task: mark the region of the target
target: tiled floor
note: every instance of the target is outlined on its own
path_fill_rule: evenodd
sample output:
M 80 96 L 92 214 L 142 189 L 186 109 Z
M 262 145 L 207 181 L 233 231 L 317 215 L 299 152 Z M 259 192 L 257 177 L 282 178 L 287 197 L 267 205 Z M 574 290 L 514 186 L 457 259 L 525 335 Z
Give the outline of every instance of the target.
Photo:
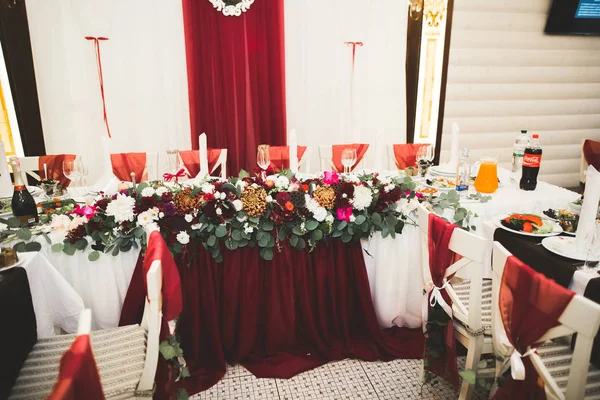
M 281 379 L 259 379 L 240 366 L 229 367 L 227 374 L 219 383 L 208 390 L 192 397 L 193 400 L 217 399 L 238 400 L 279 399 L 283 400 L 310 399 L 318 400 L 349 399 L 433 399 L 437 400 L 454 399 L 459 397 L 452 387 L 443 380 L 439 380 L 437 384 L 427 384 L 422 387 L 419 381 L 420 360 L 397 360 L 389 362 L 366 362 L 348 359 L 343 361 L 330 363 L 287 380 Z M 487 394 L 478 389 L 473 399 L 487 399 Z

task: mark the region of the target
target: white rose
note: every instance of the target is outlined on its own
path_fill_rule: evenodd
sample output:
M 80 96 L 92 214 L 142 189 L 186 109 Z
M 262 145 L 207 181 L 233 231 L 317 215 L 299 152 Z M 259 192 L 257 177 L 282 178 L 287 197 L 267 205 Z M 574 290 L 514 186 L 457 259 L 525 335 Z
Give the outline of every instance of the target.
M 189 243 L 190 239 L 190 238 L 189 234 L 185 231 L 181 231 L 177 234 L 176 238 L 178 242 L 184 245 Z
M 320 222 L 324 221 L 328 214 L 326 209 L 323 207 L 318 206 L 313 212 L 313 218 L 319 222 Z
M 208 183 L 204 183 L 201 187 L 202 192 L 205 193 L 213 193 L 215 188 L 214 185 Z
M 166 193 L 170 190 L 163 186 L 159 186 L 155 191 L 155 194 L 159 196 L 161 196 Z
M 116 199 L 112 200 L 107 206 L 106 211 L 106 215 L 114 217 L 116 222 L 119 223 L 125 221 L 133 221 L 135 216 L 133 210 L 135 203 L 135 199 L 124 194 L 118 194 Z
M 273 202 L 273 199 L 271 195 L 268 195 L 265 200 L 267 201 L 265 202 Z
M 192 222 L 193 218 L 194 217 L 190 214 L 186 214 L 184 217 L 185 221 L 189 223 Z
M 222 211 L 221 208 L 216 208 L 215 213 L 216 211 L 216 215 L 222 215 Z
M 329 223 L 333 223 L 334 222 L 334 218 L 332 214 L 328 214 L 326 218 L 325 217 L 325 221 Z
M 151 197 L 157 192 L 151 187 L 147 187 L 143 189 L 141 193 L 142 197 Z
M 355 222 L 356 218 L 354 215 L 350 215 L 349 220 L 351 222 Z
M 61 231 L 66 232 L 69 228 L 69 224 L 70 226 L 71 219 L 68 215 L 64 215 L 54 214 L 52 217 L 51 223 L 50 225 L 53 231 Z
M 236 211 L 238 211 L 242 210 L 243 206 L 243 204 L 241 200 L 239 199 L 235 199 L 237 200 L 233 200 L 232 203 L 235 208 Z
M 275 182 L 275 186 L 280 189 L 286 189 L 288 186 L 290 182 L 288 178 L 286 176 L 280 175 L 276 178 Z
M 310 196 L 311 195 L 305 194 L 305 205 L 306 207 L 310 212 L 314 213 L 317 208 L 320 207 L 319 203 Z
M 360 185 L 355 187 L 354 198 L 351 203 L 357 210 L 361 211 L 365 209 L 371 205 L 372 199 L 372 193 L 370 189 L 364 186 Z
M 154 222 L 156 220 L 156 216 L 155 215 L 154 216 L 152 211 L 148 210 L 148 211 L 143 212 L 138 215 L 137 220 L 138 225 L 144 227 L 150 223 Z

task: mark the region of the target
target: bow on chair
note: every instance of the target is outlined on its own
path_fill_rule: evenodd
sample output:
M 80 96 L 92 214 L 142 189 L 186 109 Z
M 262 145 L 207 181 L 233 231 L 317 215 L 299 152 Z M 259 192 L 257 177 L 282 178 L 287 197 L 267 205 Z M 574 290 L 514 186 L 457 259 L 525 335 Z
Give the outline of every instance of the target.
M 428 284 L 429 288 L 425 294 L 424 294 L 422 306 L 423 326 L 423 331 L 425 332 L 427 328 L 429 306 L 433 307 L 437 304 L 439 304 L 449 317 L 452 318 L 452 309 L 450 305 L 445 301 L 442 294 L 442 290 L 446 290 L 446 286 L 450 283 L 445 278 L 442 287 L 437 287 L 431 280 Z
M 168 173 L 164 173 L 163 176 L 164 181 L 170 181 L 174 179 L 175 179 L 175 182 L 178 182 L 178 179 L 186 176 L 185 170 L 182 168 L 174 174 Z

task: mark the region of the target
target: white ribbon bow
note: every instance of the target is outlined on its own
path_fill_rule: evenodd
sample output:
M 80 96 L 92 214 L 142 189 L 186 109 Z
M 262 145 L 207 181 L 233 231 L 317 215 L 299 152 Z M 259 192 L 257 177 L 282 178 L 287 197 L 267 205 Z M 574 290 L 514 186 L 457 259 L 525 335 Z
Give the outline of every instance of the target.
M 444 299 L 441 291 L 445 289 L 449 282 L 445 279 L 442 286 L 438 287 L 431 281 L 428 283 L 429 289 L 425 294 L 423 298 L 422 307 L 423 332 L 426 332 L 426 327 L 428 319 L 428 314 L 429 306 L 433 307 L 438 303 L 446 313 L 452 318 L 452 308 Z M 431 292 L 431 297 L 428 296 Z
M 528 357 L 536 351 L 536 349 L 530 348 L 526 353 L 522 355 L 515 349 L 513 351 L 510 358 L 511 371 L 511 375 L 514 380 L 518 380 L 522 381 L 525 380 L 525 367 L 522 358 Z

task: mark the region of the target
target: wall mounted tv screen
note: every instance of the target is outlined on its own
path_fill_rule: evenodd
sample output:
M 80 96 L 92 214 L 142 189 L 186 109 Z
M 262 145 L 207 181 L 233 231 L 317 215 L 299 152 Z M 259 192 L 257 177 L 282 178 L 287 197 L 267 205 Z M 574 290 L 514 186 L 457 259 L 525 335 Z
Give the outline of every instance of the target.
M 552 34 L 585 35 L 600 35 L 600 0 L 554 0 L 549 15 L 545 29 L 545 33 Z

